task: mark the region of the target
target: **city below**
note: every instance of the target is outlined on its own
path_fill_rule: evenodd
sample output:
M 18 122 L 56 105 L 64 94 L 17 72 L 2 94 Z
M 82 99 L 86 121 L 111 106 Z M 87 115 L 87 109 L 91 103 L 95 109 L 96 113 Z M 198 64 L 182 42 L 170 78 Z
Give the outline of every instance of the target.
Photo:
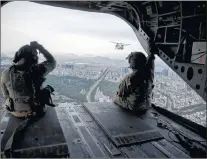
M 71 103 L 76 102 L 80 104 L 83 102 L 91 101 L 96 102 L 109 102 L 113 101 L 114 96 L 118 88 L 119 84 L 124 77 L 132 71 L 127 67 L 127 62 L 121 65 L 119 60 L 110 62 L 104 58 L 99 57 L 99 63 L 96 58 L 87 63 L 87 60 L 78 60 L 78 59 L 68 62 L 61 62 L 57 60 L 58 66 L 51 72 L 47 78 L 46 83 L 52 85 L 56 91 L 53 97 L 54 103 L 58 104 L 61 103 Z M 163 67 L 157 67 L 155 60 L 155 79 L 154 83 L 155 87 L 153 91 L 153 103 L 157 106 L 164 108 L 181 116 L 201 125 L 206 126 L 206 102 L 193 90 L 175 73 L 167 66 Z M 4 69 L 8 68 L 11 64 L 11 58 L 3 57 L 1 60 L 1 67 Z M 1 103 L 4 99 L 1 97 Z

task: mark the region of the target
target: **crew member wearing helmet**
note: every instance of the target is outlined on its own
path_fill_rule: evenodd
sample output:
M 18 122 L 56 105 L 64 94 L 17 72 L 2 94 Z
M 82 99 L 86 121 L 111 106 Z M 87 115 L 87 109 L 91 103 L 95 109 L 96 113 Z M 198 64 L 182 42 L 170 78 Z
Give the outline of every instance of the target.
M 1 89 L 4 97 L 6 101 L 4 105 L 11 113 L 13 115 L 17 117 L 26 117 L 30 115 L 35 115 L 40 107 L 38 107 L 38 103 L 35 98 L 35 90 L 39 89 L 40 90 L 44 81 L 44 77 L 52 71 L 56 66 L 56 61 L 52 55 L 41 45 L 36 42 L 31 42 L 30 45 L 26 45 L 20 48 L 16 53 L 13 60 L 14 64 L 9 69 L 2 71 L 1 82 Z M 47 60 L 43 62 L 38 65 L 38 54 L 37 49 Z M 45 106 L 43 109 L 45 112 Z
M 153 52 L 146 59 L 146 56 L 141 52 L 132 52 L 127 58 L 130 66 L 129 66 L 132 70 L 133 72 L 126 76 L 122 81 L 119 86 L 119 90 L 118 90 L 114 100 L 114 103 L 125 108 L 133 111 L 137 113 L 145 113 L 151 106 L 152 91 L 154 86 L 153 84 L 154 76 L 154 61 L 155 57 Z

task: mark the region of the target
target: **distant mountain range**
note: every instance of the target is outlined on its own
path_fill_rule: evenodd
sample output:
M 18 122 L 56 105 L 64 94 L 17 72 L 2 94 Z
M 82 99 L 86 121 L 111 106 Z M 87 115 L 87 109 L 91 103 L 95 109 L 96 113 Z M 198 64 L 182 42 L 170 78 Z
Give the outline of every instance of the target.
M 128 65 L 128 61 L 124 59 L 122 60 L 111 59 L 107 57 L 95 56 L 88 54 L 83 55 L 85 56 L 79 56 L 72 53 L 68 53 L 67 55 L 64 55 L 56 53 L 54 56 L 58 63 L 85 63 L 93 65 L 101 65 L 99 64 L 105 65 L 122 66 L 127 67 Z M 161 59 L 157 58 L 156 59 L 155 64 L 157 69 L 158 68 L 168 68 L 168 67 Z M 12 61 L 13 58 L 10 53 L 8 54 L 4 54 L 6 53 L 2 54 L 1 55 L 1 62 L 5 61 Z M 39 56 L 39 60 L 42 61 L 44 61 L 44 57 L 43 56 Z
M 114 65 L 127 65 L 127 61 L 125 60 L 121 60 L 111 59 L 107 57 L 95 56 L 87 54 L 83 56 L 79 56 L 74 54 L 61 55 L 57 55 L 58 54 L 54 55 L 54 56 L 60 64 L 61 63 L 65 63 L 69 62 L 69 63 L 73 62 L 76 63 L 80 63 L 97 64 Z
M 107 57 L 98 56 L 94 56 L 90 54 L 87 54 L 83 56 L 79 56 L 74 54 L 60 55 L 56 56 L 58 55 L 56 53 L 55 58 L 56 58 L 58 62 L 63 63 L 61 62 L 68 63 L 66 62 L 72 63 L 70 62 L 81 63 L 100 64 L 113 65 L 122 66 L 127 66 L 129 65 L 127 60 L 125 59 L 121 60 L 111 59 Z M 156 68 L 168 68 L 167 64 L 165 64 L 158 56 L 155 61 L 155 64 Z
M 6 60 L 12 60 L 12 58 L 11 57 L 3 56 L 1 54 L 1 61 Z

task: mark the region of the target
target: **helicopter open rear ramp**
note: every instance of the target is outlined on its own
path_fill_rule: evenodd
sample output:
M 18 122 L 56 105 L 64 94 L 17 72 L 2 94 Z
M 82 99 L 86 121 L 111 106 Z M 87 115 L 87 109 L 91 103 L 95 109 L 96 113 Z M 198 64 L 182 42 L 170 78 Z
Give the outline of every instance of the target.
M 19 136 L 15 137 L 13 151 L 13 157 L 27 158 L 27 157 L 31 158 L 42 157 L 69 157 L 70 155 L 65 137 L 58 119 L 57 116 L 55 109 L 51 107 L 49 107 L 46 113 L 43 118 L 41 118 L 37 121 L 28 126 L 24 132 L 24 133 L 19 134 Z M 7 121 L 3 120 L 1 124 L 6 123 L 5 126 L 6 126 L 4 132 L 2 126 L 1 129 L 1 151 L 2 153 L 8 140 L 14 131 L 14 130 L 23 120 L 10 115 L 9 113 L 5 113 L 7 114 L 2 118 L 8 118 L 8 124 Z
M 132 113 L 120 108 L 120 107 L 111 102 L 107 102 L 105 103 L 84 103 L 85 108 L 86 108 L 98 124 L 104 131 L 117 147 L 119 147 L 133 144 L 138 143 L 156 140 L 163 139 L 163 138 L 159 132 L 142 121 L 143 120 L 137 117 L 137 116 L 132 114 Z

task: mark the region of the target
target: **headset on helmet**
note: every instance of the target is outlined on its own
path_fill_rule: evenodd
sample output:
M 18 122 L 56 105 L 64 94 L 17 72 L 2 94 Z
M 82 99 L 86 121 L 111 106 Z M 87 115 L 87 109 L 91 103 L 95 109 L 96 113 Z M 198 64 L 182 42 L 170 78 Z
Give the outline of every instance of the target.
M 33 61 L 36 62 L 37 58 L 37 53 L 36 49 L 34 49 L 29 45 L 25 45 L 21 47 L 15 54 L 13 62 L 16 63 L 22 58 L 25 58 Z
M 135 69 L 140 69 L 140 68 L 145 66 L 146 62 L 146 60 L 147 60 L 145 55 L 141 52 L 131 52 L 126 59 L 128 59 L 129 65 L 130 63 L 130 68 Z

